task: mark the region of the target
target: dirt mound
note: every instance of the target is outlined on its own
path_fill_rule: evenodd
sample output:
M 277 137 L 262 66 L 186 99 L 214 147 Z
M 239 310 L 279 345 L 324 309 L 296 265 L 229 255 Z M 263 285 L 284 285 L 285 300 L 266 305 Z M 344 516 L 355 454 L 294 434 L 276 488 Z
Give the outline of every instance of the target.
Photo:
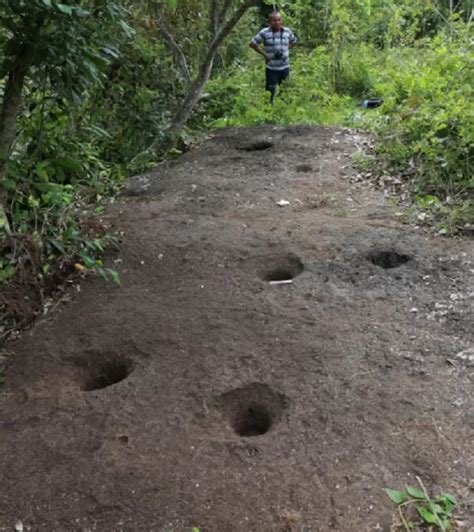
M 344 531 L 389 530 L 397 514 L 382 488 L 414 484 L 416 475 L 433 494 L 447 489 L 464 502 L 457 513 L 468 523 L 472 510 L 474 412 L 472 377 L 473 242 L 432 237 L 418 228 L 402 226 L 382 193 L 352 179 L 352 155 L 364 142 L 363 137 L 351 131 L 309 127 L 267 127 L 221 130 L 198 150 L 161 165 L 152 173 L 131 179 L 121 201 L 112 207 L 109 221 L 126 234 L 120 256 L 110 260 L 123 279 L 119 288 L 90 277 L 61 305 L 11 347 L 16 353 L 1 391 L 1 456 L 0 529 L 11 530 L 19 520 L 26 530 L 149 530 L 189 531 L 194 526 L 203 531 Z

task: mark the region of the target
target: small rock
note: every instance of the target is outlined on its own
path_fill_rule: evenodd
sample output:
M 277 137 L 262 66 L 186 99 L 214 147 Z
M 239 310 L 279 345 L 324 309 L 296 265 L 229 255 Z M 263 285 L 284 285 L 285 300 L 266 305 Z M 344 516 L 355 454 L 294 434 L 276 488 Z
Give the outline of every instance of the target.
M 472 347 L 460 352 L 455 357 L 462 360 L 468 365 L 466 366 L 470 367 L 474 366 L 474 347 Z

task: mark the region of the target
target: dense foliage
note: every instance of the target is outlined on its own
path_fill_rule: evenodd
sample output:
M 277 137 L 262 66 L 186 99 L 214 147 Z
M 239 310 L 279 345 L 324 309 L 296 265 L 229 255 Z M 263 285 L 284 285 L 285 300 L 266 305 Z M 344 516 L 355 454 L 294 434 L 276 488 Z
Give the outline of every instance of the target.
M 474 159 L 474 71 L 472 63 L 473 48 L 463 24 L 457 24 L 432 38 L 419 41 L 411 48 L 390 50 L 384 57 L 384 68 L 378 75 L 374 75 L 374 90 L 385 98 L 385 104 L 382 112 L 371 120 L 373 128 L 377 135 L 376 155 L 385 168 L 406 175 L 416 182 L 418 194 L 436 196 L 441 200 L 458 198 L 460 220 L 473 221 L 474 195 L 473 163 Z
M 294 0 L 280 4 L 286 20 L 301 40 L 293 61 L 293 76 L 272 108 L 262 90 L 262 60 L 248 48 L 248 43 L 272 9 L 273 2 L 250 0 L 133 0 L 0 0 L 0 251 L 0 281 L 31 277 L 40 284 L 55 271 L 75 263 L 117 280 L 114 272 L 103 267 L 100 257 L 108 238 L 106 229 L 94 220 L 101 211 L 103 199 L 112 196 L 126 176 L 147 168 L 178 146 L 177 139 L 201 127 L 269 122 L 343 124 L 367 128 L 377 135 L 373 162 L 381 171 L 398 172 L 413 183 L 418 198 L 431 198 L 423 203 L 449 219 L 452 230 L 473 222 L 473 123 L 472 8 L 470 0 L 425 0 L 415 3 L 408 0 Z M 358 106 L 365 97 L 381 96 L 386 103 L 378 109 L 367 113 Z
M 45 0 L 3 0 L 0 13 L 3 30 L 0 39 L 2 50 L 1 73 L 6 80 L 3 91 L 2 123 L 0 127 L 0 149 L 4 158 L 1 168 L 1 225 L 4 232 L 1 247 L 0 277 L 4 279 L 26 269 L 29 275 L 45 278 L 54 268 L 56 258 L 61 256 L 61 264 L 79 255 L 88 267 L 95 267 L 103 274 L 108 274 L 94 258 L 104 245 L 83 225 L 83 214 L 88 210 L 87 206 L 109 192 L 120 172 L 119 168 L 113 166 L 104 154 L 105 140 L 113 137 L 97 121 L 97 100 L 106 81 L 108 68 L 119 56 L 119 48 L 133 33 L 125 21 L 123 9 L 117 4 L 105 1 L 73 6 Z

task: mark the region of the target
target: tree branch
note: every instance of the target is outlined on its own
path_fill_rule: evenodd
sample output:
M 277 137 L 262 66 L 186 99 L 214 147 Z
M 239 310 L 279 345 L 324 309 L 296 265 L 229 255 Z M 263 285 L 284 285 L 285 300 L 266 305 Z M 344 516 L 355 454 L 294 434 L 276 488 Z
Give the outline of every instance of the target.
M 212 69 L 215 56 L 219 47 L 225 38 L 232 30 L 249 8 L 258 4 L 259 0 L 244 0 L 239 6 L 228 20 L 219 29 L 217 33 L 209 44 L 206 54 L 184 100 L 176 114 L 167 132 L 173 142 L 177 137 L 186 123 L 193 109 L 200 97 L 203 88 L 209 79 Z
M 232 0 L 225 0 L 223 3 L 223 5 L 218 17 L 219 23 L 220 24 L 222 24 L 225 19 L 227 15 L 227 13 L 232 3 Z
M 231 32 L 234 27 L 249 8 L 258 5 L 259 0 L 244 0 L 236 10 L 227 22 L 221 26 L 218 32 L 215 37 L 211 42 L 209 48 L 208 53 L 213 49 L 215 54 L 215 52 L 227 35 Z M 230 4 L 231 0 L 226 0 L 225 5 Z
M 25 79 L 30 68 L 32 50 L 27 46 L 23 45 L 15 58 L 6 82 L 0 108 L 0 180 L 4 177 L 5 166 L 17 133 L 17 117 L 21 107 L 22 99 L 22 95 Z M 4 201 L 5 194 L 3 190 L 0 194 L 0 203 Z
M 209 30 L 211 39 L 216 35 L 218 27 L 218 17 L 217 0 L 210 0 L 210 10 L 209 17 L 210 23 Z
M 166 42 L 171 50 L 176 56 L 186 80 L 189 83 L 191 80 L 190 72 L 187 63 L 186 59 L 183 52 L 171 33 L 168 29 L 159 10 L 157 5 L 155 10 L 158 23 L 161 32 Z

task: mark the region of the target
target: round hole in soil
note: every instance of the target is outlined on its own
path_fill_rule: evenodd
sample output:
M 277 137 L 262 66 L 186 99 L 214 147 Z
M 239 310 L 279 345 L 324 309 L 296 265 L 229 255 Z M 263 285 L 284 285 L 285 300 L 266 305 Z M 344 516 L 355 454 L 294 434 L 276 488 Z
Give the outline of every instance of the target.
M 392 250 L 385 250 L 383 251 L 377 251 L 371 252 L 368 256 L 368 258 L 373 264 L 385 269 L 391 269 L 396 268 L 405 264 L 412 259 L 410 256 L 405 254 L 402 254 Z
M 294 278 L 294 274 L 288 270 L 282 269 L 275 269 L 267 274 L 264 279 L 269 282 L 276 281 L 288 281 L 293 279 Z
M 313 167 L 311 165 L 307 164 L 301 164 L 297 166 L 296 167 L 296 171 L 299 172 L 304 172 L 304 173 L 313 171 Z
M 267 282 L 279 282 L 290 281 L 301 274 L 304 270 L 304 266 L 299 257 L 293 254 L 289 254 L 287 255 L 266 257 L 265 262 L 267 267 L 261 271 L 261 278 Z
M 264 140 L 260 140 L 249 144 L 244 145 L 238 148 L 241 151 L 262 151 L 271 148 L 273 145 L 273 143 L 269 141 Z
M 263 435 L 271 428 L 272 422 L 272 418 L 267 408 L 263 405 L 255 404 L 251 404 L 236 416 L 233 427 L 236 434 L 242 437 L 251 437 Z
M 220 412 L 223 417 L 226 421 L 226 426 L 230 429 L 237 435 L 244 438 L 261 436 L 268 432 L 281 420 L 283 413 L 287 406 L 287 400 L 285 396 L 272 390 L 267 384 L 261 383 L 251 383 L 241 388 L 235 389 L 221 395 L 213 400 L 213 404 Z
M 131 362 L 127 360 L 109 360 L 100 362 L 97 366 L 90 366 L 88 369 L 88 374 L 82 389 L 85 391 L 91 391 L 103 389 L 122 381 L 128 377 L 133 370 L 133 366 Z

